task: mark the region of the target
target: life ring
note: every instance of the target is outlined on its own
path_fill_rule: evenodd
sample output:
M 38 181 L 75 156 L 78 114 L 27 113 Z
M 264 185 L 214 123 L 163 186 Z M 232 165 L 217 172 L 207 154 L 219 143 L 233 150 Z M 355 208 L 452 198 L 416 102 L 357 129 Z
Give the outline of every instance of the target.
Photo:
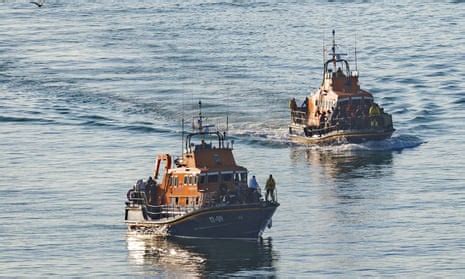
M 134 199 L 135 190 L 133 189 L 129 189 L 127 193 L 127 199 L 130 201 L 132 201 L 133 197 Z

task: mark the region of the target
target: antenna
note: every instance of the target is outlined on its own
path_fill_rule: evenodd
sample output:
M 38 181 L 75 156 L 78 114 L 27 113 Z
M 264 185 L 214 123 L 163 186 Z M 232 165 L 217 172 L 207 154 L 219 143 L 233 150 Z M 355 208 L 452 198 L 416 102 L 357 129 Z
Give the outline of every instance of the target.
M 323 78 L 322 83 L 323 85 L 326 76 L 326 72 L 324 71 L 327 71 L 326 66 L 326 53 L 327 49 L 326 51 L 325 40 L 325 32 L 323 32 L 323 46 L 322 53 L 323 57 L 322 55 L 323 69 Z
M 227 95 L 227 104 L 226 109 L 227 107 L 226 116 L 226 132 L 229 132 L 229 103 L 230 105 L 229 98 L 229 92 L 231 91 L 227 90 L 229 91 Z
M 198 121 L 198 128 L 199 132 L 202 132 L 203 130 L 203 124 L 202 107 L 202 103 L 200 99 L 198 103 L 199 107 L 199 117 L 197 121 Z M 201 136 L 204 137 L 204 136 L 205 135 Z
M 323 64 L 325 64 L 326 60 L 325 62 L 326 53 L 325 38 L 323 38 Z
M 336 68 L 336 52 L 335 35 L 335 31 L 333 28 L 332 33 L 332 47 L 333 65 L 334 67 L 333 69 L 335 72 Z
M 354 51 L 355 61 L 355 69 L 358 73 L 357 58 L 357 44 L 356 46 L 357 41 L 356 32 L 355 35 L 355 47 Z
M 182 158 L 184 151 L 184 111 L 185 107 L 184 98 L 184 92 L 183 90 L 182 101 L 182 120 L 181 127 L 182 125 L 182 130 L 181 137 L 182 135 L 181 144 L 181 158 Z
M 185 133 L 184 124 L 184 117 L 182 117 L 182 137 L 181 152 L 181 156 L 183 155 L 184 151 L 184 131 Z

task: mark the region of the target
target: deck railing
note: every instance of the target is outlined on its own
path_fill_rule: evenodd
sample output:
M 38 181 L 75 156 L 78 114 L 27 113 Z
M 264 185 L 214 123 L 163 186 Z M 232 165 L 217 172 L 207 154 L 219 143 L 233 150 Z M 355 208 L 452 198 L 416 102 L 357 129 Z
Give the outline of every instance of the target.
M 142 191 L 134 191 L 127 205 L 130 206 L 142 206 L 145 215 L 149 215 L 150 219 L 155 220 L 166 219 L 170 219 L 178 217 L 199 209 L 212 208 L 226 205 L 227 204 L 243 204 L 264 202 L 263 198 L 260 192 L 256 190 L 254 193 L 248 193 L 246 198 L 241 201 L 233 194 L 228 195 L 222 198 L 214 197 L 213 193 L 202 193 L 199 204 L 183 205 L 174 204 L 164 205 L 150 205 L 146 196 L 146 193 Z M 277 191 L 275 188 L 274 193 L 275 200 L 269 201 L 272 202 L 277 203 Z
M 300 124 L 305 125 L 306 123 L 307 117 L 306 112 L 302 109 L 297 109 L 299 110 L 295 110 L 291 111 L 291 122 L 295 124 Z
M 338 130 L 365 129 L 380 129 L 378 130 L 392 129 L 392 115 L 384 113 L 380 115 L 374 116 L 363 116 L 351 117 L 329 118 L 329 120 L 325 120 L 320 126 L 310 129 L 305 129 L 312 133 L 319 133 L 323 134 L 331 131 Z M 305 112 L 301 111 L 291 111 L 291 120 L 293 124 L 298 124 L 306 126 L 307 120 L 307 116 Z

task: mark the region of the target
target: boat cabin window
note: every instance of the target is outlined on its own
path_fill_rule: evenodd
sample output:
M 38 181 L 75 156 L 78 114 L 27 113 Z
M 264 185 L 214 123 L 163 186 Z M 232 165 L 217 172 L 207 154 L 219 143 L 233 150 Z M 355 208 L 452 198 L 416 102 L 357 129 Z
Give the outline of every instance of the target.
M 169 180 L 169 186 L 178 186 L 178 177 L 176 176 L 171 176 Z
M 234 177 L 235 181 L 246 182 L 247 182 L 247 172 L 236 172 Z
M 203 185 L 207 183 L 207 176 L 204 172 L 203 174 L 200 174 L 199 179 L 199 185 Z
M 241 180 L 239 181 L 243 182 L 247 182 L 247 174 L 248 173 L 245 172 L 241 173 Z
M 227 182 L 232 181 L 233 175 L 232 173 L 226 173 L 222 174 L 222 180 L 223 182 Z
M 179 201 L 179 197 L 172 197 L 171 200 L 171 205 L 178 205 Z
M 184 178 L 184 185 L 197 185 L 198 181 L 198 179 L 199 175 L 185 175 Z M 205 175 L 204 175 L 200 177 L 204 177 L 202 178 L 205 179 Z M 203 183 L 202 181 L 201 183 Z
M 219 175 L 217 174 L 208 174 L 208 177 L 207 182 L 210 183 L 214 183 L 218 182 L 219 178 Z

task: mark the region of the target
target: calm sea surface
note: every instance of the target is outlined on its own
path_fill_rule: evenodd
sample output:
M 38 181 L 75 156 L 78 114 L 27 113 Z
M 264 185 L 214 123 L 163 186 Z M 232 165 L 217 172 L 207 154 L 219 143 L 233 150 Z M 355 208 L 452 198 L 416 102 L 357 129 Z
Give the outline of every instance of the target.
M 0 1 L 0 276 L 51 277 L 237 277 L 241 276 L 293 278 L 322 277 L 464 277 L 465 270 L 465 1 L 166 1 L 102 1 L 48 1 L 40 9 L 26 1 Z M 150 176 L 155 154 L 159 152 L 181 153 L 181 118 L 190 119 L 196 112 L 195 104 L 201 98 L 212 123 L 229 114 L 231 136 L 235 139 L 236 159 L 258 177 L 261 185 L 270 172 L 276 177 L 281 205 L 273 220 L 273 227 L 259 242 L 148 239 L 127 235 L 123 220 L 125 193 L 136 180 Z M 373 92 L 377 101 L 393 114 L 396 131 L 392 139 L 383 142 L 320 148 L 287 144 L 288 98 L 295 97 L 301 100 L 321 83 L 322 41 L 329 42 L 334 27 L 339 45 L 353 58 L 353 45 L 357 37 L 358 68 L 362 87 Z

